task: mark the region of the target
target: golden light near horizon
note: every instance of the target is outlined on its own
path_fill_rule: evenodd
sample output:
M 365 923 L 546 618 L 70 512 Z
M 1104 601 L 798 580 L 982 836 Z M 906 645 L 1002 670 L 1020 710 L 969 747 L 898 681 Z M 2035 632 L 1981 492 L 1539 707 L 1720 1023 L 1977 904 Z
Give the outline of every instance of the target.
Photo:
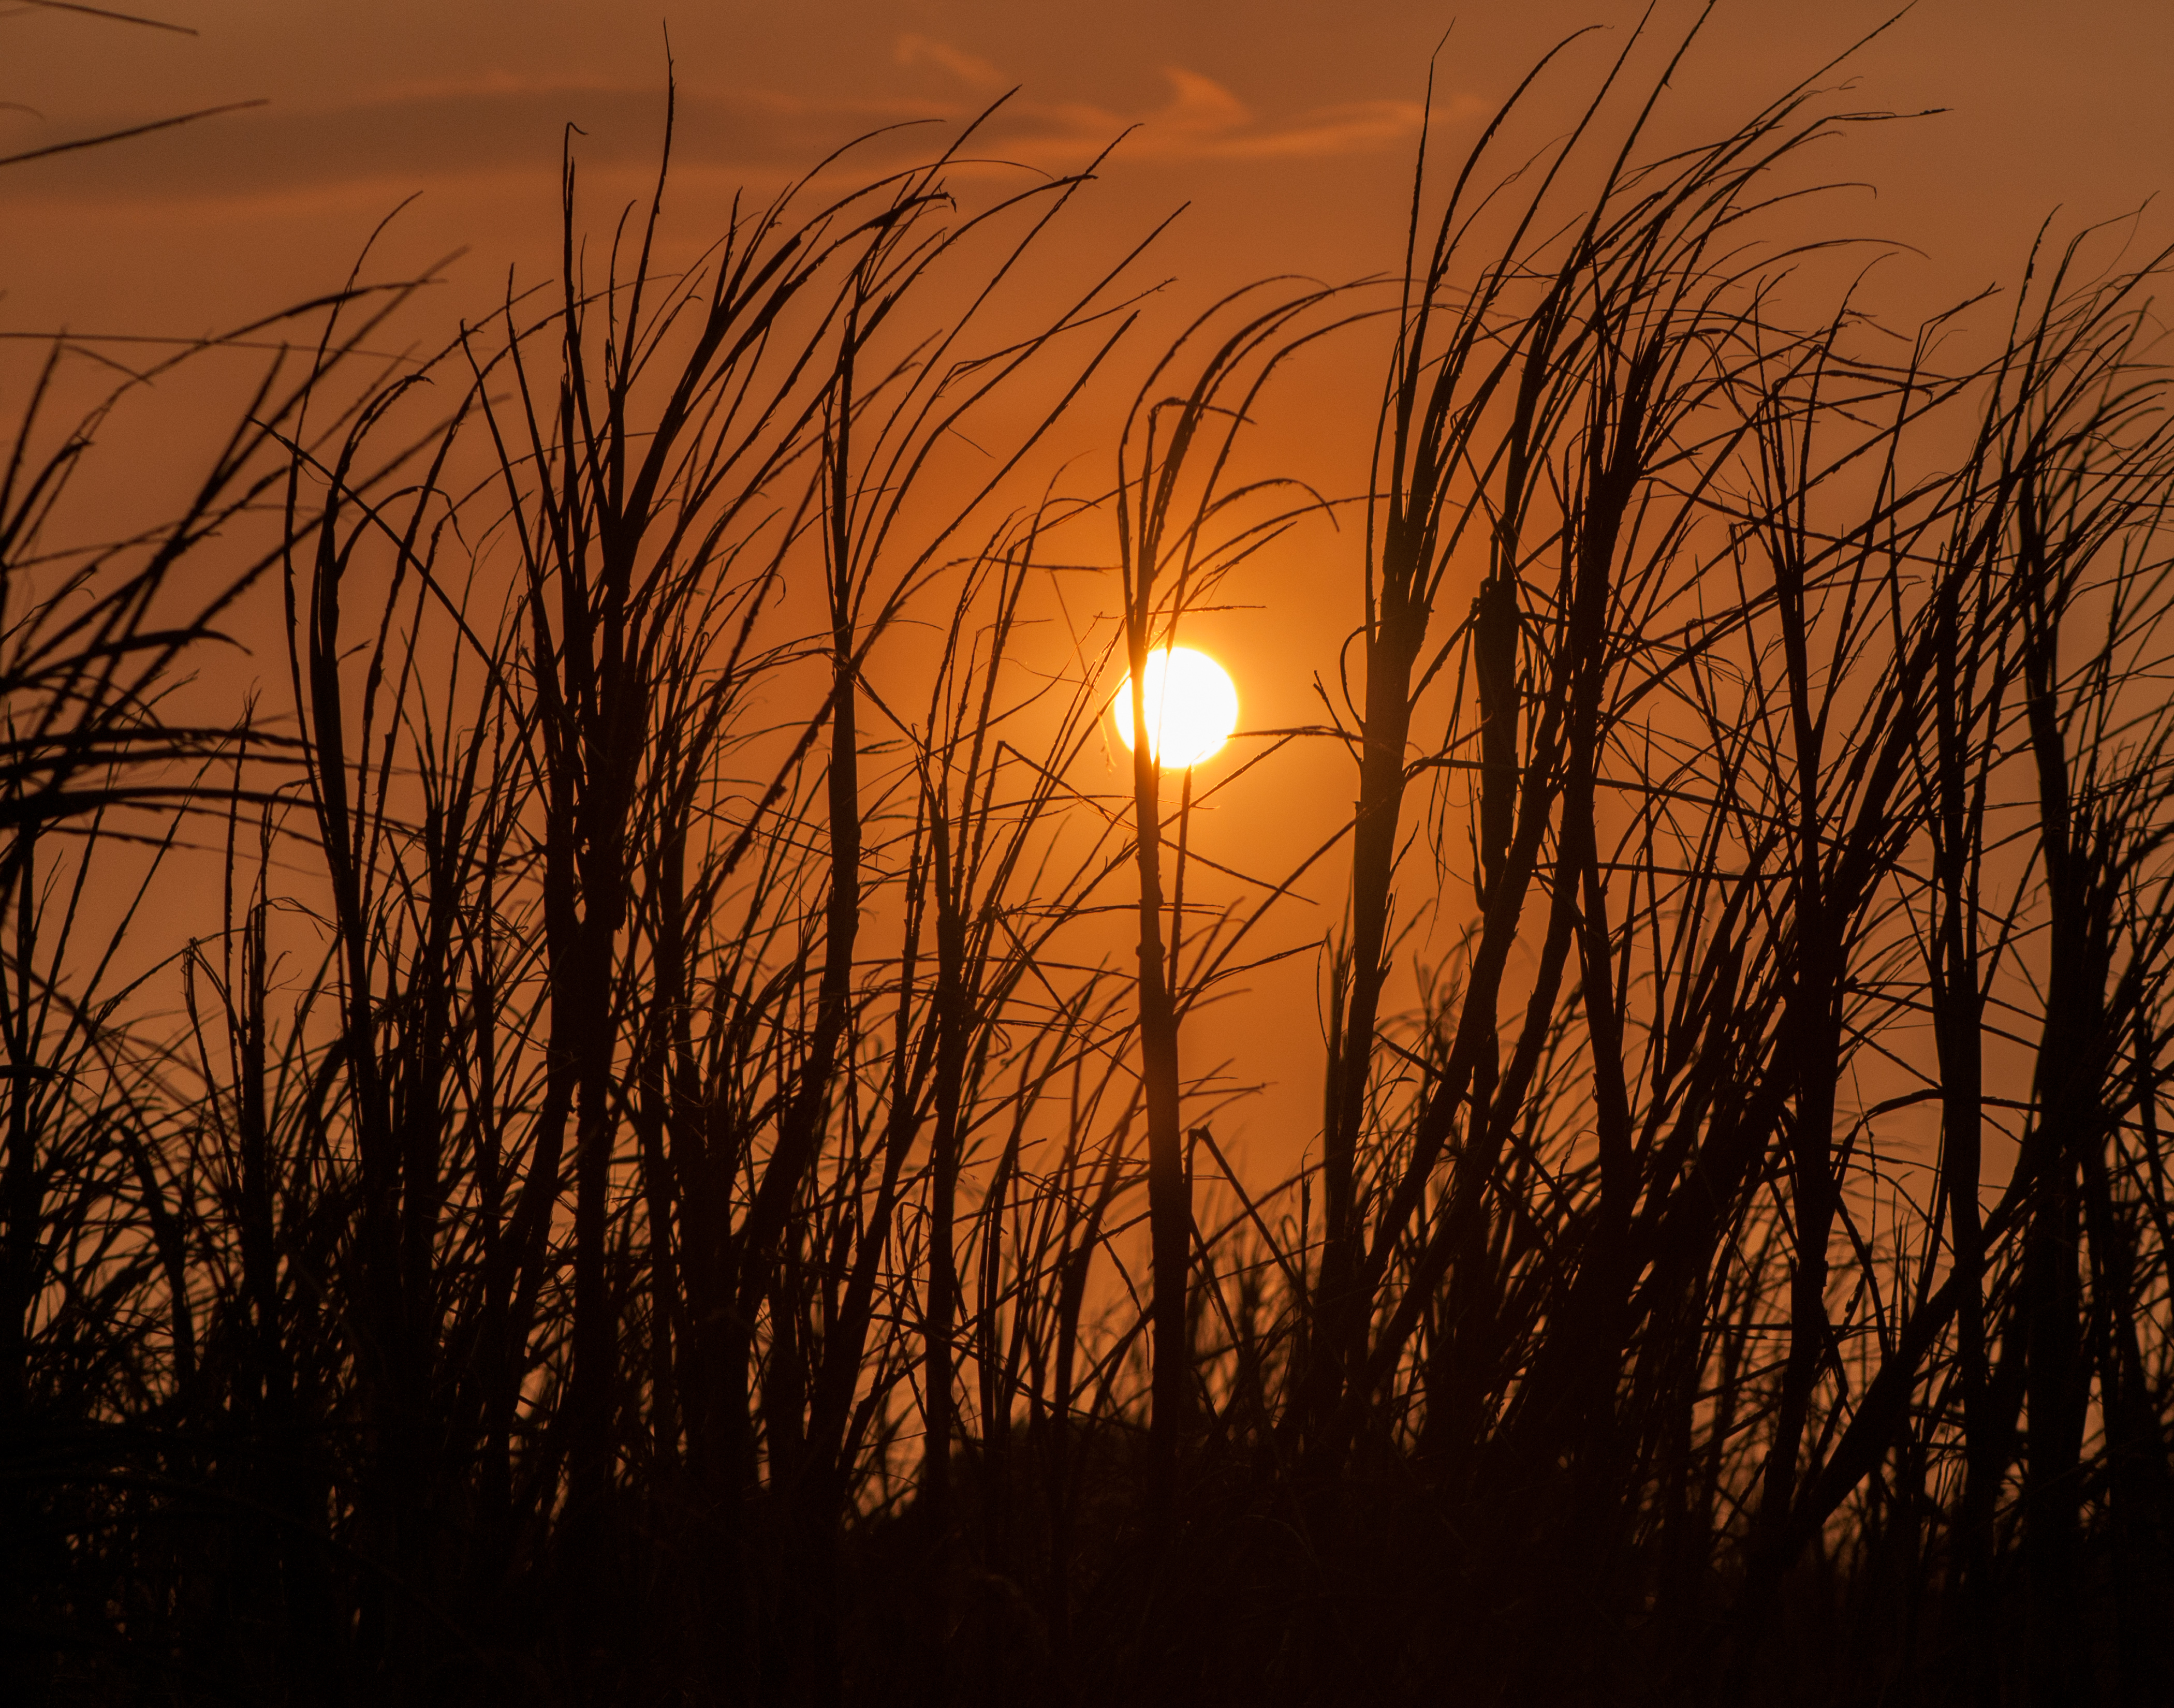
M 1144 711 L 1151 755 L 1164 770 L 1187 769 L 1214 755 L 1236 730 L 1239 697 L 1230 676 L 1215 660 L 1194 648 L 1181 646 L 1155 649 L 1148 655 L 1143 677 Z M 1131 674 L 1128 672 L 1111 705 L 1120 738 L 1129 752 L 1134 746 Z

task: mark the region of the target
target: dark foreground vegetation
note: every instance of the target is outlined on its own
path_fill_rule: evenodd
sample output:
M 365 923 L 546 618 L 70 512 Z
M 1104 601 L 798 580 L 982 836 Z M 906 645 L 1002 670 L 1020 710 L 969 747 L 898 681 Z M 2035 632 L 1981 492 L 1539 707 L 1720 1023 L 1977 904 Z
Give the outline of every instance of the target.
M 13 1703 L 2122 1703 L 2174 1689 L 2166 1093 L 2174 946 L 2170 395 L 2150 302 L 2164 270 L 2109 231 L 2042 242 L 2015 289 L 1900 335 L 1859 311 L 1849 252 L 1776 248 L 1807 142 L 1856 123 L 1808 84 L 1709 146 L 1663 154 L 1643 138 L 1663 78 L 1581 58 L 1586 43 L 1459 159 L 1424 158 L 1402 279 L 1241 293 L 1144 358 L 1130 268 L 1035 269 L 1080 183 L 935 160 L 741 209 L 691 273 L 653 260 L 654 208 L 589 238 L 568 168 L 565 279 L 418 360 L 373 365 L 406 294 L 360 287 L 271 331 L 289 342 L 171 525 L 92 548 L 66 494 L 105 417 L 57 433 L 44 390 L 21 396 L 1 497 L 5 1166 L 0 1186 L 0 1690 Z M 1301 536 L 1364 614 L 1311 729 L 1243 742 L 1196 779 L 1107 770 L 1097 726 L 1122 670 Z M 1186 1050 L 1185 1020 L 1279 944 L 1317 939 L 1326 1067 L 1301 1175 L 1251 1181 L 1227 1159 L 1228 1092 Z M 1285 358 L 1311 344 L 1382 375 L 1366 492 L 1273 481 L 1247 446 Z M 1349 755 L 1301 870 L 1240 876 L 1187 842 L 1212 787 L 1307 741 Z M 1136 402 L 1098 466 L 1050 487 L 1043 454 L 1117 376 Z M 284 598 L 286 658 L 222 638 Z

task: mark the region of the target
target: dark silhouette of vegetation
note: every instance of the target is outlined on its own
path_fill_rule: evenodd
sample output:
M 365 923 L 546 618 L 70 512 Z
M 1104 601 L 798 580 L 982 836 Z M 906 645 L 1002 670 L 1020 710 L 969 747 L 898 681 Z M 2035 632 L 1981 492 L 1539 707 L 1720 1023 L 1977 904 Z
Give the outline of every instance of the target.
M 1647 137 L 1674 62 L 1641 74 L 1634 37 L 1566 129 L 1529 159 L 1507 140 L 1565 72 L 1550 54 L 1454 163 L 1422 149 L 1401 277 L 1333 289 L 1271 283 L 1217 303 L 1148 362 L 1106 468 L 1052 477 L 1049 451 L 1144 337 L 1133 251 L 1099 274 L 1040 262 L 1082 184 L 970 161 L 976 127 L 921 164 L 851 180 L 852 150 L 727 227 L 692 269 L 657 261 L 663 190 L 588 245 L 569 152 L 561 278 L 414 361 L 365 354 L 413 292 L 354 285 L 272 327 L 280 349 L 171 524 L 91 547 L 62 539 L 67 483 L 136 382 L 57 435 L 48 393 L 80 343 L 56 339 L 0 473 L 0 1029 L 8 1065 L 0 1206 L 0 1635 L 11 1702 L 2151 1702 L 2174 1690 L 2174 1208 L 2160 1132 L 2174 952 L 2172 397 L 2150 308 L 2167 257 L 2129 257 L 2117 230 L 2041 239 L 2019 286 L 1900 336 L 1873 320 L 1847 250 L 1769 241 L 1812 143 L 1858 123 L 1809 79 L 1711 144 L 1662 151 Z M 1215 772 L 1158 773 L 1139 698 L 1122 781 L 1085 762 L 1117 681 L 1291 531 L 1340 522 L 1364 613 L 1317 727 L 1243 739 Z M 1186 1055 L 1184 1022 L 1276 949 L 1300 887 L 1343 873 L 1343 924 L 1323 941 L 1322 1125 L 1293 1179 L 1247 1181 L 1216 1137 L 1227 1088 Z M 1294 872 L 1234 873 L 1191 840 L 1203 804 L 1295 740 L 1336 743 L 1357 781 Z M 1383 372 L 1366 489 L 1324 493 L 1252 448 L 1284 364 L 1315 343 Z M 230 628 L 279 590 L 287 668 L 246 707 L 219 698 Z M 176 935 L 154 897 L 210 868 L 216 923 Z M 1055 640 L 1083 585 L 1116 588 L 1114 619 Z M 1403 991 L 1421 921 L 1454 950 Z

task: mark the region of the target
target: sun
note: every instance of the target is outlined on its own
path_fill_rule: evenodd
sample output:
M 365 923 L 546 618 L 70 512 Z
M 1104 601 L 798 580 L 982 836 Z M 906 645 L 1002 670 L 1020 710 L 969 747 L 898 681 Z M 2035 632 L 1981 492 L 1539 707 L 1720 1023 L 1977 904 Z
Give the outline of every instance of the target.
M 1143 677 L 1144 718 L 1149 734 L 1150 754 L 1163 769 L 1192 768 L 1214 754 L 1235 730 L 1238 715 L 1238 696 L 1231 678 L 1212 657 L 1191 647 L 1158 648 L 1148 655 Z M 1111 706 L 1119 735 L 1128 750 L 1134 747 L 1131 674 L 1127 674 Z

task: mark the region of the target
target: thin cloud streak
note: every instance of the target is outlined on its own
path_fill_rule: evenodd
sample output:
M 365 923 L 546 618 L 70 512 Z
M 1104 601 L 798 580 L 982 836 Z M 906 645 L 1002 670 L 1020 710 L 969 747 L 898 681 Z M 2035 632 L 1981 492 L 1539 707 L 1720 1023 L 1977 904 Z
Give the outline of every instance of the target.
M 250 202 L 372 184 L 407 187 L 533 171 L 554 155 L 571 124 L 579 159 L 592 168 L 652 165 L 663 134 L 664 94 L 661 87 L 564 81 L 525 82 L 500 74 L 467 83 L 396 85 L 360 100 L 314 107 L 279 103 L 148 143 L 30 162 L 0 182 L 0 199 L 164 204 Z M 1078 168 L 1122 136 L 1118 158 L 1138 161 L 1246 161 L 1369 154 L 1403 148 L 1421 123 L 1418 103 L 1388 100 L 1347 103 L 1263 118 L 1219 82 L 1181 67 L 1165 68 L 1171 98 L 1144 112 L 1004 92 L 1003 73 L 986 61 L 927 38 L 907 35 L 897 44 L 900 62 L 937 66 L 962 85 L 962 99 L 851 100 L 758 89 L 679 89 L 673 154 L 679 165 L 781 178 L 859 136 L 890 130 L 856 153 L 864 163 L 922 153 L 937 126 L 958 126 L 1002 100 L 978 132 L 975 151 L 1058 172 Z

